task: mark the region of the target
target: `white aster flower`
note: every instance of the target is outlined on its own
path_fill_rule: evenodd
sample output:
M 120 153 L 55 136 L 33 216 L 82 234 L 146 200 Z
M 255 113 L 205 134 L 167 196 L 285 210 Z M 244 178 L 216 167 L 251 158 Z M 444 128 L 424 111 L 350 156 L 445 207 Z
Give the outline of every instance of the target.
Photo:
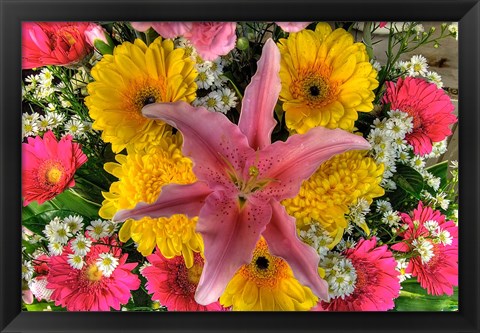
M 63 246 L 61 243 L 55 242 L 50 242 L 48 245 L 48 247 L 50 255 L 57 256 L 61 255 L 63 252 Z
M 26 119 L 22 121 L 22 137 L 26 138 L 27 137 L 31 136 L 35 136 L 39 134 L 39 127 L 37 122 L 30 120 Z
M 440 242 L 441 243 L 446 246 L 447 245 L 451 245 L 453 241 L 453 237 L 451 235 L 448 230 L 442 230 L 438 235 L 438 239 Z
M 398 212 L 391 210 L 389 210 L 384 213 L 383 214 L 381 221 L 381 222 L 386 224 L 391 227 L 398 227 L 401 220 L 400 214 L 399 216 Z
M 104 237 L 108 236 L 109 232 L 107 221 L 104 221 L 99 219 L 91 222 L 91 225 L 86 228 L 88 231 L 90 236 L 96 240 L 100 239 Z
M 71 107 L 72 107 L 72 106 L 71 102 L 67 100 L 62 96 L 60 94 L 59 99 L 60 102 L 62 107 L 67 109 Z
M 52 128 L 56 128 L 61 125 L 62 125 L 65 119 L 65 117 L 63 114 L 55 112 L 50 112 L 46 114 L 46 117 L 48 117 Z
M 22 275 L 22 279 L 23 279 L 28 282 L 29 281 L 32 279 L 34 271 L 33 265 L 32 265 L 31 261 L 25 260 L 24 259 L 21 270 Z
M 410 161 L 410 166 L 414 168 L 415 170 L 420 171 L 425 167 L 425 162 L 423 157 L 418 155 L 415 155 Z
M 411 63 L 408 61 L 397 61 L 399 62 L 395 63 L 395 67 L 403 73 L 408 72 L 411 66 Z
M 429 220 L 425 222 L 424 221 L 424 226 L 430 234 L 434 238 L 438 236 L 439 226 L 437 221 L 433 220 Z
M 82 269 L 84 262 L 83 257 L 77 254 L 68 254 L 68 258 L 67 261 L 73 269 Z
M 70 244 L 72 249 L 76 255 L 83 257 L 84 256 L 90 251 L 90 248 L 92 244 L 92 241 L 83 235 L 79 234 Z
M 436 205 L 440 206 L 443 210 L 447 210 L 450 204 L 450 200 L 446 199 L 446 195 L 448 194 L 442 192 L 442 193 L 437 194 L 434 199 Z
M 74 234 L 81 230 L 83 227 L 84 226 L 83 221 L 83 217 L 82 217 L 78 215 L 71 215 L 63 219 L 65 224 L 67 224 L 69 228 L 71 233 Z
M 428 81 L 429 82 L 435 84 L 438 88 L 442 88 L 443 86 L 442 78 L 441 77 L 437 72 L 431 71 L 427 71 L 425 75 L 425 77 Z
M 101 253 L 100 255 L 99 253 L 99 258 L 97 259 L 96 264 L 99 269 L 105 277 L 110 277 L 119 263 L 119 260 L 110 253 Z
M 39 75 L 39 79 L 38 81 L 40 86 L 43 87 L 48 88 L 52 86 L 52 82 L 54 78 L 53 74 L 48 68 L 44 67 L 41 71 Z
M 398 277 L 400 282 L 400 283 L 411 277 L 411 273 L 406 273 L 406 268 L 407 268 L 409 263 L 408 263 L 407 259 L 403 258 L 399 258 L 401 259 L 397 259 L 397 264 L 396 269 L 399 273 Z
M 227 111 L 231 108 L 232 108 L 236 107 L 237 103 L 237 98 L 234 91 L 233 91 L 227 87 L 223 87 L 225 88 L 220 89 L 221 101 L 227 110 Z
M 433 249 L 433 244 L 429 241 L 421 237 L 412 241 L 412 245 L 415 251 L 420 255 L 422 263 L 425 264 L 429 262 L 434 256 Z
M 218 91 L 213 91 L 208 94 L 208 95 L 204 97 L 204 105 L 209 111 L 216 112 L 222 112 L 223 110 L 223 105 L 221 101 L 221 97 Z
M 66 124 L 65 125 L 65 131 L 69 134 L 73 136 L 74 138 L 78 138 L 82 136 L 85 132 L 85 126 L 83 122 L 79 119 L 71 118 L 73 119 L 68 120 Z
M 420 55 L 413 55 L 410 61 L 411 65 L 408 71 L 409 75 L 413 77 L 420 76 L 425 76 L 428 68 L 427 60 L 424 56 Z
M 458 39 L 458 23 L 456 22 L 452 23 L 447 27 L 448 30 L 457 41 Z
M 377 208 L 376 211 L 380 213 L 385 213 L 389 211 L 392 211 L 392 207 L 391 203 L 385 200 L 377 200 L 376 203 Z
M 203 62 L 205 63 L 197 64 L 195 66 L 197 70 L 198 74 L 198 75 L 195 81 L 199 89 L 208 89 L 214 84 L 215 78 L 213 74 L 210 69 L 210 65 L 211 64 Z
M 325 279 L 328 283 L 330 296 L 334 298 L 339 297 L 343 299 L 348 296 L 354 291 L 357 278 L 356 270 L 350 260 L 337 253 L 329 253 L 320 264 L 320 267 L 324 268 L 325 272 Z

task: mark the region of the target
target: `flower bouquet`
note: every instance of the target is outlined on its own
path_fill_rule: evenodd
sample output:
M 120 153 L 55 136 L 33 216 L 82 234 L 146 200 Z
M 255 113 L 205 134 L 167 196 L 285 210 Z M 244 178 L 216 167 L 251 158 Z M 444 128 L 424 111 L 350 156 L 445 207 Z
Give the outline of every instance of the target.
M 443 87 L 440 75 L 430 70 L 426 57 L 412 53 L 420 47 L 440 48 L 443 41 L 457 37 L 457 24 L 442 24 L 426 30 L 419 22 L 394 23 L 374 22 L 343 22 L 29 22 L 22 25 L 23 110 L 22 177 L 22 255 L 23 310 L 32 311 L 401 311 L 410 310 L 451 311 L 458 310 L 458 227 L 457 162 L 444 159 L 457 118 L 453 102 Z

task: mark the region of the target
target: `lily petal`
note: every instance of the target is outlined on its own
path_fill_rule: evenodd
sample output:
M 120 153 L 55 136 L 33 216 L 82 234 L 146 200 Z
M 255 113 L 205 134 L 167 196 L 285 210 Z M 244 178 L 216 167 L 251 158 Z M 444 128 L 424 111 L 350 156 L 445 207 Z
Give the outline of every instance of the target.
M 296 234 L 295 219 L 288 215 L 284 207 L 277 201 L 271 199 L 272 211 L 272 218 L 263 234 L 271 253 L 286 260 L 292 269 L 296 278 L 303 284 L 311 288 L 314 293 L 320 298 L 326 301 L 329 299 L 327 282 L 320 278 L 318 271 L 319 256 L 314 249 L 301 241 Z
M 242 107 L 238 126 L 248 139 L 250 146 L 254 149 L 263 148 L 271 143 L 271 135 L 276 123 L 273 113 L 281 88 L 281 84 L 279 75 L 280 65 L 280 54 L 278 48 L 275 44 L 272 39 L 268 39 L 263 48 L 261 57 L 257 64 L 257 72 L 252 78 L 250 84 L 246 87 L 244 96 L 242 102 Z
M 200 304 L 205 305 L 217 301 L 228 283 L 241 266 L 250 262 L 252 258 L 254 248 L 271 217 L 271 205 L 267 202 L 260 204 L 252 204 L 247 200 L 241 209 L 237 198 L 229 196 L 221 192 L 215 192 L 206 198 L 205 207 L 201 210 L 196 230 L 201 234 L 204 242 L 205 263 L 195 296 L 195 300 Z
M 213 189 L 233 186 L 229 173 L 233 173 L 237 170 L 242 170 L 246 160 L 253 153 L 253 149 L 249 147 L 247 139 L 237 126 L 228 120 L 223 114 L 209 111 L 202 107 L 194 108 L 185 102 L 181 101 L 174 103 L 167 103 L 149 104 L 142 109 L 143 115 L 148 118 L 161 120 L 176 128 L 182 133 L 184 140 L 182 150 L 183 154 L 191 158 L 194 162 L 193 170 L 198 179 L 205 182 Z
M 175 214 L 184 214 L 191 218 L 199 215 L 200 211 L 204 204 L 206 197 L 213 191 L 203 182 L 194 182 L 196 183 L 186 185 L 174 184 L 164 185 L 158 198 L 153 204 L 148 204 L 143 202 L 139 203 L 132 209 L 118 211 L 114 216 L 112 221 L 119 222 L 129 219 L 133 219 L 138 220 L 146 216 L 153 218 L 164 217 L 168 217 Z
M 265 178 L 271 180 L 268 186 L 263 189 L 264 193 L 278 200 L 293 197 L 298 193 L 302 182 L 310 177 L 318 168 L 322 163 L 337 154 L 356 149 L 367 149 L 371 146 L 363 137 L 338 129 L 329 129 L 321 127 L 311 128 L 306 134 L 297 134 L 290 137 L 286 142 L 278 141 L 272 144 L 259 152 L 257 156 L 249 157 L 246 170 L 253 165 L 257 167 L 259 171 L 258 180 Z

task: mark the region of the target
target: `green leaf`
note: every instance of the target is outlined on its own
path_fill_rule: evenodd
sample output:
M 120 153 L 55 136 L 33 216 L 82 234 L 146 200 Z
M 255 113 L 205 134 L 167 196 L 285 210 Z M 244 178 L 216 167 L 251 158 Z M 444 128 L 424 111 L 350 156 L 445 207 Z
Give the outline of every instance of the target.
M 72 215 L 79 215 L 88 220 L 98 219 L 98 207 L 83 200 L 69 191 L 65 191 L 53 199 L 44 203 L 41 205 L 35 202 L 32 203 L 22 209 L 22 224 L 31 231 L 41 235 L 44 228 L 53 218 L 58 217 L 63 218 Z
M 420 173 L 419 173 L 414 169 L 406 165 L 401 164 L 397 164 L 396 167 L 397 172 L 393 175 L 392 179 L 397 185 L 397 186 L 401 188 L 411 195 L 420 200 L 420 194 L 424 187 L 424 183 L 423 178 Z
M 48 306 L 50 306 L 52 312 L 53 311 L 66 311 L 66 309 L 59 306 L 55 306 L 53 302 L 49 303 L 49 302 L 35 302 L 31 304 L 24 304 L 24 305 L 28 312 L 29 311 L 45 311 L 45 310 L 49 311 Z
M 447 184 L 448 170 L 448 161 L 444 161 L 429 167 L 426 170 L 432 174 L 434 176 L 440 178 L 441 182 L 440 184 L 440 188 L 444 188 Z
M 438 296 L 429 295 L 425 289 L 420 286 L 416 279 L 410 279 L 402 282 L 402 289 L 400 292 L 400 296 L 395 301 L 395 311 L 454 311 L 458 310 L 458 288 L 454 286 L 454 294 L 451 296 L 446 295 Z
M 113 47 L 107 44 L 101 40 L 99 39 L 95 39 L 94 43 L 94 47 L 103 55 L 109 54 L 113 54 Z

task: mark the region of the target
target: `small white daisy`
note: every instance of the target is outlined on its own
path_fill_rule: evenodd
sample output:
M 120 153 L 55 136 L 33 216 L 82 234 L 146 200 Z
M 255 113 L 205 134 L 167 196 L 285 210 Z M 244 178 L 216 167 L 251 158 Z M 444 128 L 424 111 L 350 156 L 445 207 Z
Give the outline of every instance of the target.
M 448 230 L 442 230 L 438 235 L 438 240 L 444 245 L 451 245 L 453 241 L 453 237 L 451 235 Z
M 429 241 L 421 237 L 412 241 L 412 245 L 415 251 L 420 255 L 422 263 L 425 264 L 429 262 L 434 256 L 433 248 L 433 244 Z
M 356 271 L 351 261 L 337 253 L 329 253 L 320 264 L 320 267 L 324 268 L 325 272 L 325 279 L 328 283 L 330 296 L 334 298 L 339 296 L 343 299 L 353 293 L 357 277 Z
M 401 221 L 401 217 L 399 216 L 398 212 L 391 210 L 389 210 L 384 213 L 383 214 L 381 221 L 391 227 L 396 227 L 398 226 L 400 221 Z
M 25 120 L 22 121 L 22 137 L 26 138 L 27 137 L 31 136 L 35 136 L 39 134 L 39 127 L 37 122 L 25 119 Z
M 429 81 L 427 82 L 434 83 L 438 88 L 442 88 L 443 86 L 442 78 L 441 77 L 437 72 L 431 71 L 427 71 L 425 75 L 425 78 Z
M 424 56 L 420 55 L 413 55 L 410 61 L 411 65 L 408 71 L 409 75 L 414 77 L 419 76 L 425 76 L 428 68 L 427 60 Z
M 70 244 L 71 244 L 71 248 L 74 252 L 75 254 L 83 257 L 84 256 L 90 251 L 90 248 L 92 244 L 92 241 L 83 235 L 79 234 Z
M 370 59 L 370 63 L 371 63 L 373 68 L 378 72 L 380 71 L 382 67 L 380 63 L 376 60 L 372 59 L 371 61 Z
M 114 257 L 111 253 L 101 253 L 100 255 L 99 253 L 99 258 L 97 259 L 96 264 L 99 269 L 105 277 L 110 277 L 113 272 L 118 265 L 119 261 L 118 258 Z
M 447 27 L 448 30 L 457 41 L 458 39 L 458 23 L 456 22 L 452 23 Z
M 237 103 L 237 98 L 234 91 L 233 91 L 227 87 L 225 87 L 220 90 L 221 100 L 222 104 L 227 108 L 227 112 L 230 108 L 232 108 L 236 107 Z
M 68 254 L 68 258 L 67 261 L 73 269 L 82 269 L 82 268 L 84 264 L 84 262 L 83 257 L 77 254 Z
M 377 200 L 376 203 L 377 208 L 376 211 L 380 213 L 384 213 L 388 211 L 392 211 L 392 208 L 391 203 L 385 200 Z
M 65 125 L 65 131 L 69 134 L 73 136 L 74 138 L 78 138 L 82 136 L 85 132 L 85 126 L 83 122 L 81 120 L 71 118 L 73 119 L 68 120 L 66 124 Z
M 48 244 L 48 248 L 51 255 L 58 256 L 62 254 L 63 252 L 63 246 L 61 243 L 55 242 L 51 242 Z
M 82 217 L 78 215 L 71 215 L 67 217 L 62 221 L 69 227 L 71 233 L 74 234 L 81 230 L 83 227 L 84 226 L 83 221 L 83 217 Z
M 54 78 L 53 74 L 48 68 L 44 67 L 41 71 L 39 75 L 39 85 L 43 88 L 49 88 L 52 86 L 52 82 Z
M 46 117 L 48 117 L 52 128 L 56 128 L 64 123 L 65 117 L 63 114 L 55 112 L 50 112 L 46 114 Z
M 424 226 L 433 238 L 438 236 L 439 226 L 437 221 L 433 220 L 429 220 L 425 222 L 424 221 Z
M 67 100 L 62 96 L 60 94 L 59 99 L 60 102 L 62 107 L 67 109 L 71 107 L 72 107 L 72 106 L 71 102 Z
M 86 228 L 89 232 L 89 235 L 96 240 L 108 236 L 109 231 L 107 222 L 99 219 L 91 222 L 91 225 Z
M 21 270 L 22 275 L 22 279 L 23 279 L 28 282 L 29 281 L 32 279 L 34 273 L 34 269 L 32 264 L 31 261 L 25 260 L 24 259 Z
M 207 89 L 211 87 L 214 84 L 215 78 L 211 71 L 210 72 L 210 67 L 208 63 L 202 63 L 200 64 L 196 64 L 195 68 L 196 67 L 198 74 L 195 82 L 200 89 Z
M 409 262 L 405 258 L 401 258 L 396 260 L 397 262 L 396 270 L 399 272 L 398 278 L 399 278 L 400 283 L 411 277 L 411 273 L 406 273 L 406 269 L 408 266 Z
M 423 169 L 425 166 L 425 162 L 423 158 L 424 157 L 418 156 L 420 155 L 415 155 L 410 161 L 410 166 L 414 168 L 414 169 L 418 171 Z

